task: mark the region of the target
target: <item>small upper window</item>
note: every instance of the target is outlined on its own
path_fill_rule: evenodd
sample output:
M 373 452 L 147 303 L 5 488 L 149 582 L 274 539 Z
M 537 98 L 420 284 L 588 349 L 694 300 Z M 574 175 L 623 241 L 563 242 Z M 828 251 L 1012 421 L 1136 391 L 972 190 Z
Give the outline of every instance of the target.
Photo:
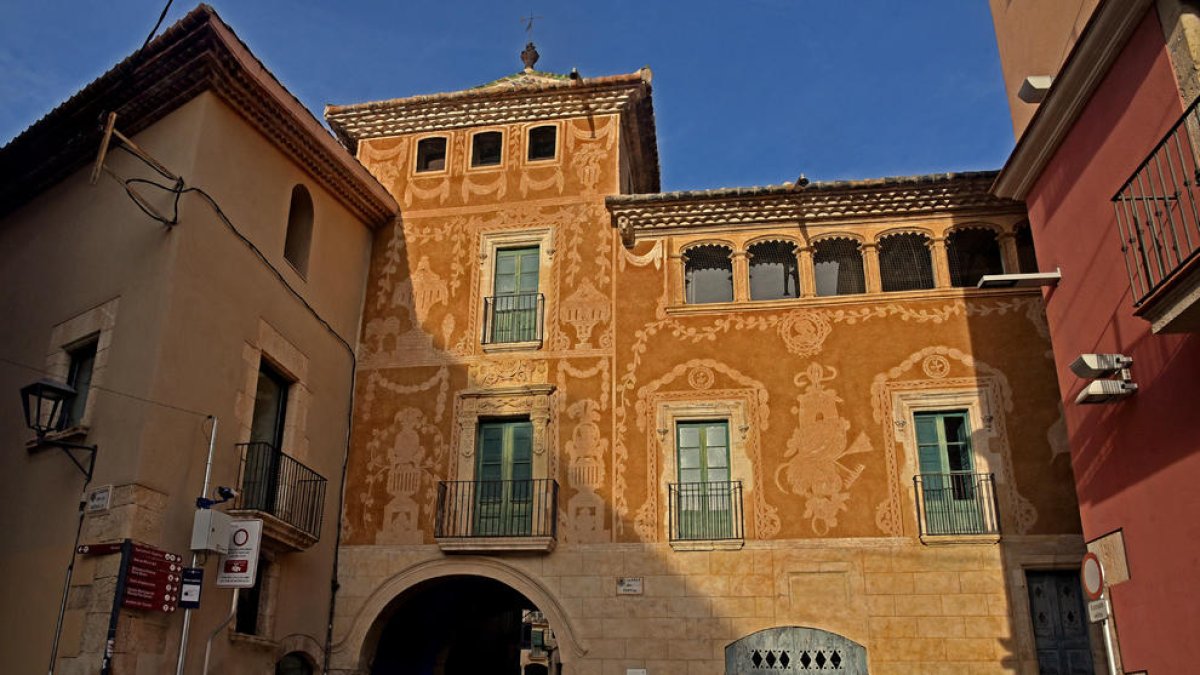
M 313 204 L 308 190 L 302 185 L 296 185 L 292 191 L 287 224 L 284 253 L 285 259 L 302 275 L 307 273 L 307 267 L 311 242 L 313 219 Z
M 472 141 L 471 167 L 477 167 L 496 166 L 502 164 L 503 134 L 498 131 L 489 131 L 475 134 Z
M 878 249 L 881 283 L 883 292 L 914 290 L 935 288 L 934 277 L 928 236 L 918 233 L 898 233 L 886 235 L 879 240 Z
M 689 304 L 699 304 L 719 302 L 732 302 L 733 296 L 732 250 L 727 247 L 719 245 L 701 245 L 690 248 L 684 253 L 685 271 L 685 301 Z
M 790 299 L 799 297 L 799 273 L 794 243 L 785 241 L 766 241 L 749 246 L 750 264 L 749 269 L 750 295 L 752 300 Z
M 994 231 L 983 228 L 969 228 L 952 231 L 947 237 L 946 248 L 952 287 L 974 287 L 984 275 L 1003 274 L 1003 266 L 999 244 Z
M 70 361 L 67 383 L 76 391 L 75 396 L 71 400 L 64 423 L 67 428 L 80 425 L 83 421 L 97 353 L 98 340 L 93 338 L 81 345 L 68 350 Z
M 440 171 L 446 168 L 447 139 L 443 137 L 430 137 L 419 141 L 417 147 L 416 172 Z
M 529 130 L 527 159 L 530 161 L 554 159 L 556 154 L 557 127 L 553 125 L 546 125 L 533 128 Z

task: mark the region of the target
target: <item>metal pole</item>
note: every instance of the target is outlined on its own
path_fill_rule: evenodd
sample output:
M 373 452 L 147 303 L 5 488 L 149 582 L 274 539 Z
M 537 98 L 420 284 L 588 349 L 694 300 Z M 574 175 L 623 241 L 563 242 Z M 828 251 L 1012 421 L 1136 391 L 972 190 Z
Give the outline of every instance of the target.
M 1113 638 L 1110 623 L 1112 621 L 1111 612 L 1111 607 L 1106 594 L 1104 599 L 1108 616 L 1102 621 L 1102 629 L 1105 647 L 1108 668 L 1110 675 L 1121 675 L 1117 668 Z
M 212 422 L 210 433 L 208 453 L 202 490 L 200 496 L 207 497 L 209 493 L 218 421 L 215 416 L 209 415 L 208 419 Z M 185 667 L 186 653 L 191 620 L 192 609 L 185 609 L 181 634 L 179 651 L 176 670 L 176 675 L 183 675 Z M 198 553 L 193 550 L 190 567 L 196 567 L 198 563 Z
M 48 670 L 48 675 L 53 675 L 56 667 L 57 654 L 68 598 L 78 546 L 85 515 L 86 492 L 94 470 L 97 448 L 93 448 L 91 454 L 89 465 L 79 499 L 77 527 L 68 565 L 66 570 L 63 591 L 54 634 Z
M 221 622 L 209 637 L 206 643 L 204 662 L 202 671 L 203 675 L 207 675 L 209 670 L 209 664 L 212 642 L 236 615 L 240 588 L 234 588 L 232 595 L 230 614 Z

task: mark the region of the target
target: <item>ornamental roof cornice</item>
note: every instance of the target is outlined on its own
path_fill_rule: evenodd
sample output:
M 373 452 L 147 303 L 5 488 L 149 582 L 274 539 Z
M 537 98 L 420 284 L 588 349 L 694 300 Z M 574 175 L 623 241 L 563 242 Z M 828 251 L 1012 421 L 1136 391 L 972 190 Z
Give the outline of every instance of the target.
M 784 223 L 807 223 L 893 216 L 923 215 L 971 210 L 1019 211 L 1024 209 L 1020 202 L 996 197 L 988 192 L 997 172 L 987 171 L 884 178 L 864 180 L 815 182 L 800 188 L 791 183 L 758 187 L 612 196 L 605 198 L 614 226 L 620 229 L 626 242 L 632 242 L 638 233 L 705 227 L 731 227 Z

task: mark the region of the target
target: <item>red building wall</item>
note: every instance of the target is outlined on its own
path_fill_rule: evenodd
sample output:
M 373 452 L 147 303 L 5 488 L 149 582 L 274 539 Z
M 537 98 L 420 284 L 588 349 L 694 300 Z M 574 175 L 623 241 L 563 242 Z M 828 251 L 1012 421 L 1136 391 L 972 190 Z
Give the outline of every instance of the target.
M 1195 672 L 1200 662 L 1200 335 L 1153 336 L 1146 321 L 1132 315 L 1132 297 L 1123 259 L 1111 198 L 1181 115 L 1183 108 L 1157 14 L 1150 10 L 1027 197 L 1041 270 L 1062 269 L 1063 281 L 1048 293 L 1048 313 L 1066 416 L 1085 538 L 1090 540 L 1121 528 L 1125 539 L 1131 579 L 1111 591 L 1126 670 L 1165 674 Z M 1079 353 L 1118 352 L 1134 357 L 1132 372 L 1140 390 L 1126 401 L 1105 405 L 1075 405 L 1074 398 L 1083 384 L 1067 367 Z

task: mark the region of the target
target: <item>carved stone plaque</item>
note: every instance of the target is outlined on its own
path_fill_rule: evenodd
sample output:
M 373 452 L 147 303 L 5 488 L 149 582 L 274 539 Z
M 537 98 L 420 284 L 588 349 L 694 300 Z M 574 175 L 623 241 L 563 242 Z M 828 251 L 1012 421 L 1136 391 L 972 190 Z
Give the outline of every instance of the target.
M 868 675 L 866 651 L 863 646 L 837 634 L 814 628 L 794 626 L 786 626 L 760 630 L 728 645 L 725 650 L 726 662 L 726 675 L 749 675 L 763 671 L 830 671 L 851 675 Z

